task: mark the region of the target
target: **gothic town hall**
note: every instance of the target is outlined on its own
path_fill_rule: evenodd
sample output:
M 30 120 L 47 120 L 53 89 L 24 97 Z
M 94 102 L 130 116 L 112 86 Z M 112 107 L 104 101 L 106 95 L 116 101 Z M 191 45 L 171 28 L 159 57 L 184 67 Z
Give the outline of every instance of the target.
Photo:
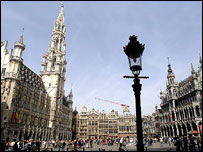
M 56 140 L 71 139 L 72 108 L 73 100 L 73 94 L 71 89 L 68 96 L 65 96 L 64 85 L 65 81 L 66 67 L 65 51 L 66 45 L 65 41 L 66 35 L 66 28 L 64 22 L 64 6 L 62 2 L 61 10 L 58 17 L 55 22 L 52 34 L 51 42 L 48 47 L 48 51 L 43 56 L 41 67 L 40 75 L 36 74 L 23 63 L 22 54 L 26 47 L 23 41 L 23 34 L 20 38 L 19 41 L 14 43 L 14 51 L 11 49 L 7 50 L 8 41 L 1 42 L 1 140 L 9 141 L 18 140 L 26 140 L 30 139 L 35 140 Z

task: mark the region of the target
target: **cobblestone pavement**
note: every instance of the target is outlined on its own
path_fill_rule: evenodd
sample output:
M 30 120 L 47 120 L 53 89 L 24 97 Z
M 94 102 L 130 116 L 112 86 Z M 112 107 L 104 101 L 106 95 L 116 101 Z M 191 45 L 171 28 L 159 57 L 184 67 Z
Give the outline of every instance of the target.
M 83 151 L 83 147 L 85 151 L 99 151 L 99 148 L 102 152 L 102 150 L 109 151 L 118 151 L 119 147 L 116 146 L 118 145 L 108 146 L 106 145 L 102 146 L 94 144 L 93 143 L 93 148 L 88 148 L 84 146 L 76 150 L 81 151 Z M 168 151 L 169 149 L 173 151 L 175 151 L 175 146 L 173 145 L 169 146 L 169 144 L 164 144 L 164 146 L 165 147 L 161 148 L 161 144 L 157 142 L 158 143 L 153 143 L 151 147 L 150 145 L 147 149 L 147 151 Z M 134 145 L 127 145 L 125 149 L 124 147 L 125 150 L 130 151 L 136 151 L 136 146 Z M 70 151 L 74 150 L 71 148 L 73 147 L 69 147 L 66 146 L 64 150 L 65 151 L 67 151 L 67 147 L 69 152 Z M 54 151 L 58 151 L 58 148 L 54 148 L 52 149 Z M 43 148 L 40 150 L 44 150 Z M 50 151 L 52 150 L 51 149 L 48 150 Z M 50 148 L 52 147 L 48 147 Z
M 116 146 L 118 145 L 108 146 L 106 145 L 102 146 L 94 144 L 93 143 L 93 148 L 88 148 L 84 146 L 76 150 L 79 151 L 99 151 L 99 148 L 101 152 L 103 150 L 108 151 L 118 151 L 119 147 Z M 161 143 L 157 142 L 158 143 L 153 143 L 152 146 L 148 146 L 147 151 L 175 151 L 176 149 L 176 147 L 172 144 L 170 147 L 169 144 L 164 143 L 164 147 L 162 149 L 161 147 Z M 127 148 L 123 148 L 127 151 L 136 151 L 136 146 L 134 145 L 130 145 L 130 144 L 125 147 Z M 42 146 L 40 150 L 41 151 L 58 151 L 60 150 L 58 148 L 54 148 L 50 146 L 47 150 L 45 150 Z M 64 151 L 73 151 L 73 148 L 70 146 L 66 146 L 64 149 Z M 198 152 L 197 146 L 196 149 Z M 63 150 L 61 149 L 60 149 L 61 152 Z M 8 151 L 7 149 L 6 151 Z M 146 149 L 145 150 L 146 152 Z

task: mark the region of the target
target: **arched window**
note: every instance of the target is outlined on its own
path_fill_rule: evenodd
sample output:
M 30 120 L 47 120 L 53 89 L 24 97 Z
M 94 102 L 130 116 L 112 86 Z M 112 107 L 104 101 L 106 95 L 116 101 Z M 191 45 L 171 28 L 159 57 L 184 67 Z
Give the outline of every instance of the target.
M 52 68 L 55 68 L 56 57 L 54 57 L 52 64 Z
M 195 108 L 196 114 L 199 118 L 200 115 L 199 108 L 198 104 Z
M 59 48 L 58 47 L 59 41 L 60 40 L 56 39 L 55 44 L 55 49 Z

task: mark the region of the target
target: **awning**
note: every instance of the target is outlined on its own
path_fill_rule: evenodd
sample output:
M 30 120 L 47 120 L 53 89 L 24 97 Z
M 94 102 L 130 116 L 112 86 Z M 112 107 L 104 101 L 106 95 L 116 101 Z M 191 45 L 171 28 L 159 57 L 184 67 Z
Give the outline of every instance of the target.
M 119 137 L 128 137 L 126 136 L 133 137 L 137 137 L 137 135 L 135 134 L 120 134 Z

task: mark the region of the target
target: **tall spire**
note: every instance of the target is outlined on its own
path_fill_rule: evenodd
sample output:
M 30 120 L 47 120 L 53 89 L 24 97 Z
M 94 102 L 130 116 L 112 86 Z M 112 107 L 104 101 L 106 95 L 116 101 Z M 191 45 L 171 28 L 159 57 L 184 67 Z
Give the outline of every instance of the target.
M 69 96 L 73 97 L 72 88 L 71 89 L 69 95 Z
M 22 43 L 23 45 L 23 38 L 24 28 L 21 30 L 23 30 L 22 33 L 21 37 L 20 35 L 19 43 Z
M 172 70 L 171 66 L 169 62 L 169 56 L 168 59 L 168 76 L 167 74 L 168 83 L 166 83 L 167 87 L 169 87 L 177 83 L 175 81 L 175 76 Z
M 171 68 L 171 66 L 169 62 L 169 57 L 167 57 L 168 59 L 168 74 L 174 73 L 173 72 Z
M 202 64 L 202 59 L 201 54 L 199 54 L 200 58 L 199 62 L 201 67 Z
M 21 37 L 20 35 L 20 38 L 18 42 L 15 42 L 14 47 L 18 47 L 22 48 L 22 52 L 25 48 L 25 45 L 23 43 L 23 37 L 24 27 L 23 30 Z
M 194 74 L 195 72 L 194 68 L 193 67 L 192 62 L 191 65 L 191 74 Z
M 61 5 L 61 9 L 59 15 L 57 19 L 58 22 L 60 22 L 64 23 L 64 3 L 62 1 Z

